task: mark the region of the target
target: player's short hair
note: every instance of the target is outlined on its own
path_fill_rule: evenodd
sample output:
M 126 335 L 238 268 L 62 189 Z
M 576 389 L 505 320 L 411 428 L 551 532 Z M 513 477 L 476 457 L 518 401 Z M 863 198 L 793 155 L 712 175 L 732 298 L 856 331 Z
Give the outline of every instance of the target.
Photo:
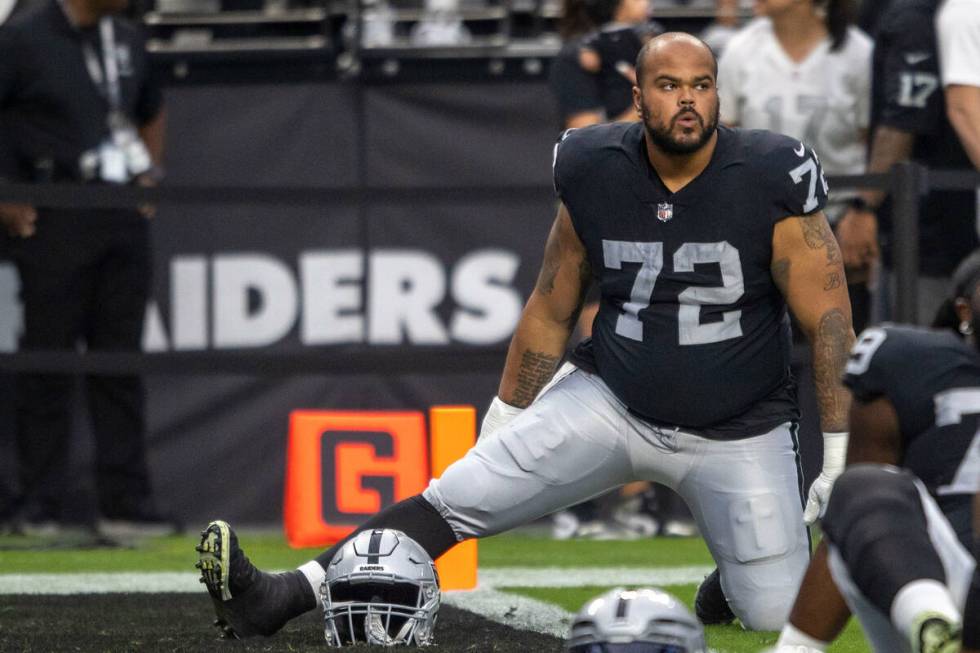
M 958 334 L 960 320 L 955 307 L 957 298 L 971 301 L 980 282 L 980 247 L 961 260 L 952 275 L 951 280 L 950 294 L 939 307 L 930 324 L 932 328 L 948 329 Z
M 664 41 L 680 40 L 680 38 L 690 41 L 694 41 L 701 44 L 710 57 L 712 64 L 712 72 L 713 76 L 717 81 L 718 66 L 718 62 L 714 52 L 702 39 L 684 32 L 665 32 L 648 41 L 644 45 L 641 49 L 637 57 L 635 67 L 635 73 L 638 86 L 642 85 L 642 81 L 646 72 L 646 60 L 650 51 L 659 46 Z

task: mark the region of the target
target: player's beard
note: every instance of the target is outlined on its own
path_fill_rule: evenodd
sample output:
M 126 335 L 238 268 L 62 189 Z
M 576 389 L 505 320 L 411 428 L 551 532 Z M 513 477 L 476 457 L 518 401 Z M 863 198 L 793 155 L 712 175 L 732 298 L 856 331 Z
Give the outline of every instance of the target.
M 666 153 L 679 155 L 690 154 L 699 150 L 706 144 L 716 130 L 719 118 L 719 105 L 716 105 L 712 115 L 706 123 L 704 117 L 692 109 L 681 110 L 673 116 L 668 123 L 653 123 L 649 109 L 645 104 L 641 104 L 641 114 L 646 132 L 657 147 Z M 691 113 L 696 117 L 701 129 L 700 137 L 692 141 L 680 141 L 672 134 L 676 122 L 683 114 Z

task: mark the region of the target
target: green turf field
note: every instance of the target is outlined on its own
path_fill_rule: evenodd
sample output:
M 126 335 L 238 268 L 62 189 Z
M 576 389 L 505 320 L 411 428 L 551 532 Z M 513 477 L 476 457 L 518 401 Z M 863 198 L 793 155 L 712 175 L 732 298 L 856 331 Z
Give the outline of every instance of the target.
M 504 570 L 508 567 L 555 568 L 571 571 L 584 568 L 673 567 L 710 565 L 711 561 L 703 542 L 696 538 L 684 539 L 664 538 L 624 542 L 573 541 L 558 542 L 545 538 L 522 535 L 503 535 L 480 541 L 480 569 Z M 17 537 L 0 537 L 0 591 L 3 587 L 3 574 L 169 571 L 193 572 L 197 536 L 193 535 L 145 540 L 123 548 L 70 548 L 86 545 L 82 540 L 65 541 Z M 320 551 L 289 549 L 277 533 L 244 531 L 239 533 L 242 545 L 251 559 L 261 568 L 280 569 L 294 567 L 310 559 Z M 736 626 L 708 627 L 708 645 L 720 653 L 742 653 L 755 652 L 775 642 L 775 633 L 746 633 Z M 505 591 L 552 603 L 574 613 L 587 599 L 608 588 L 602 584 L 584 587 L 506 587 Z M 836 653 L 856 653 L 870 651 L 853 621 L 845 633 L 829 650 Z M 691 606 L 696 586 L 692 584 L 666 586 Z M 0 614 L 4 613 L 4 597 L 0 594 Z

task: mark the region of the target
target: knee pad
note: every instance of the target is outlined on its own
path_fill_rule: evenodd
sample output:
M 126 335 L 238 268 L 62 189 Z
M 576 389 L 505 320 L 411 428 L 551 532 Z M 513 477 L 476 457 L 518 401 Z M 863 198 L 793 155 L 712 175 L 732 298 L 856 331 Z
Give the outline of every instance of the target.
M 732 534 L 732 549 L 736 561 L 740 563 L 750 563 L 770 558 L 776 558 L 787 554 L 793 545 L 789 536 L 791 525 L 787 524 L 783 509 L 779 497 L 772 493 L 762 493 L 741 498 L 730 504 L 728 515 L 730 530 Z
M 915 530 L 926 533 L 926 520 L 914 479 L 910 473 L 889 465 L 862 464 L 847 468 L 835 482 L 825 517 L 822 523 L 824 533 L 835 546 L 846 561 L 850 555 L 858 555 L 861 549 L 884 536 L 895 534 L 906 534 Z
M 917 579 L 932 579 L 945 583 L 945 570 L 928 532 L 928 522 L 914 478 L 910 473 L 887 465 L 859 465 L 848 469 L 836 480 L 823 525 L 825 534 L 834 545 L 858 589 L 875 605 L 887 615 L 896 593 L 908 583 Z

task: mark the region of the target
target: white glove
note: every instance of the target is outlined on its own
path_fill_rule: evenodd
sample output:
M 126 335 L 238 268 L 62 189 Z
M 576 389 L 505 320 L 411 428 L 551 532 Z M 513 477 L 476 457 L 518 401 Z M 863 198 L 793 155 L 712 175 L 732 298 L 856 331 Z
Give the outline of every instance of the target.
M 804 513 L 804 520 L 807 525 L 811 525 L 819 518 L 824 516 L 829 500 L 834 482 L 844 469 L 848 438 L 848 432 L 823 432 L 824 443 L 823 466 L 821 472 L 811 485 L 808 494 L 808 498 Z
M 479 435 L 480 439 L 488 436 L 511 421 L 525 409 L 513 406 L 504 402 L 495 396 L 491 403 L 483 420 Z

